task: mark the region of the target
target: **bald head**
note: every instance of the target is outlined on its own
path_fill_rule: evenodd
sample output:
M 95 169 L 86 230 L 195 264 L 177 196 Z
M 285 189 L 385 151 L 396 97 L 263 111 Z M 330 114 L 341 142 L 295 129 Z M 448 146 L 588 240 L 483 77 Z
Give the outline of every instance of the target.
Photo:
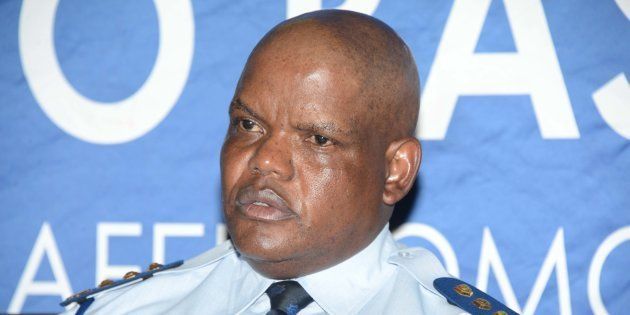
M 366 115 L 355 114 L 355 119 L 367 119 L 376 131 L 380 131 L 384 141 L 389 141 L 406 136 L 413 136 L 417 122 L 419 102 L 419 81 L 417 69 L 410 50 L 394 30 L 376 18 L 356 12 L 339 10 L 323 10 L 304 14 L 285 21 L 268 32 L 255 48 L 250 56 L 243 75 L 247 77 L 248 71 L 264 62 L 275 60 L 275 66 L 282 67 L 290 63 L 300 63 L 305 71 L 316 68 L 326 69 L 344 77 L 349 86 L 346 92 L 354 94 L 356 111 Z

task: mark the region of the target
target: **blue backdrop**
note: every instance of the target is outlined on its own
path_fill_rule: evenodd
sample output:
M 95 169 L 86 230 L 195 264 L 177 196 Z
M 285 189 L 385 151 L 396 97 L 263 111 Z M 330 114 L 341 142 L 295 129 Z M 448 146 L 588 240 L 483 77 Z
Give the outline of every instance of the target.
M 0 2 L 0 271 L 0 310 L 11 312 L 61 311 L 58 302 L 70 293 L 95 286 L 101 279 L 148 267 L 149 262 L 188 259 L 226 238 L 220 212 L 219 151 L 228 122 L 227 108 L 243 64 L 252 48 L 268 29 L 288 17 L 319 8 L 344 8 L 372 14 L 395 28 L 414 52 L 423 85 L 421 120 L 417 135 L 423 140 L 424 158 L 417 186 L 402 208 L 412 210 L 394 233 L 407 244 L 426 246 L 440 257 L 450 272 L 492 294 L 516 310 L 530 314 L 625 314 L 630 305 L 630 86 L 626 77 L 630 69 L 630 0 L 509 0 L 401 1 L 375 0 L 195 1 L 180 0 L 130 1 L 29 0 Z

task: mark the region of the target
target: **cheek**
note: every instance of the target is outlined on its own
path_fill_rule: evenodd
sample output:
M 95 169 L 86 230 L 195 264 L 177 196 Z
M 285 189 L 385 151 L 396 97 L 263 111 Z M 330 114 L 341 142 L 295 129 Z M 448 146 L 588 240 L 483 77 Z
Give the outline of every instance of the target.
M 225 198 L 232 192 L 233 188 L 243 174 L 247 171 L 248 151 L 244 148 L 238 147 L 228 142 L 224 144 L 221 153 L 221 168 L 222 192 Z M 229 202 L 229 200 L 224 199 L 224 202 Z
M 340 160 L 329 158 L 320 158 L 304 161 L 301 174 L 301 182 L 305 184 L 301 189 L 301 195 L 303 196 L 302 205 L 308 209 L 305 219 L 313 226 L 321 226 L 331 229 L 345 229 L 348 233 L 359 222 L 373 221 L 365 218 L 373 215 L 377 215 L 382 197 L 383 185 L 383 180 L 377 171 L 377 167 L 368 163 L 356 163 L 362 160 L 353 154 Z
M 300 175 L 303 185 L 301 193 L 303 197 L 302 204 L 308 210 L 304 217 L 312 226 L 330 228 L 339 224 L 346 224 L 348 220 L 347 217 L 351 217 L 354 213 L 354 209 L 353 201 L 357 200 L 355 180 L 358 172 L 355 170 L 353 165 L 347 162 L 335 162 L 329 160 L 328 163 L 306 163 Z

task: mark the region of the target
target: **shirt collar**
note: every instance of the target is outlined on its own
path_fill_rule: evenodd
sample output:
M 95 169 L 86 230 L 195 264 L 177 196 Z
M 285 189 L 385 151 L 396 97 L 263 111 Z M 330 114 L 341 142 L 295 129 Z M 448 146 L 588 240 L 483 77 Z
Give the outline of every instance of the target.
M 239 269 L 235 271 L 233 276 L 237 278 L 234 282 L 239 285 L 236 289 L 238 298 L 235 304 L 230 308 L 229 313 L 234 314 L 240 314 L 254 303 L 260 296 L 264 294 L 267 289 L 274 281 L 259 274 L 246 262 L 238 257 L 235 252 L 234 258 L 238 260 Z
M 365 248 L 350 258 L 330 268 L 296 279 L 322 308 L 329 314 L 344 314 L 356 312 L 374 296 L 386 281 L 392 277 L 396 268 L 387 261 L 389 257 L 397 248 L 396 244 L 389 230 L 389 226 L 387 224 L 374 240 Z
M 304 288 L 321 308 L 329 314 L 340 314 L 355 313 L 373 297 L 382 286 L 384 282 L 394 274 L 396 267 L 388 262 L 388 258 L 398 248 L 389 230 L 388 223 L 368 246 L 350 258 L 336 265 L 321 271 L 296 279 Z M 236 313 L 240 313 L 252 305 L 266 290 L 275 281 L 259 274 L 241 258 L 233 257 L 240 261 L 240 269 L 237 273 L 241 279 L 239 301 L 232 310 Z

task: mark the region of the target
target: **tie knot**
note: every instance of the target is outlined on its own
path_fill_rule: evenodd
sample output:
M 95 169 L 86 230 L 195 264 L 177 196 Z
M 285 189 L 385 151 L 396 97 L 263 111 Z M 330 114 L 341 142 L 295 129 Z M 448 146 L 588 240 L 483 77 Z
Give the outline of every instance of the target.
M 281 314 L 294 315 L 313 301 L 313 299 L 297 281 L 281 281 L 272 284 L 266 291 L 266 292 L 270 299 L 271 305 L 271 311 L 267 314 Z

